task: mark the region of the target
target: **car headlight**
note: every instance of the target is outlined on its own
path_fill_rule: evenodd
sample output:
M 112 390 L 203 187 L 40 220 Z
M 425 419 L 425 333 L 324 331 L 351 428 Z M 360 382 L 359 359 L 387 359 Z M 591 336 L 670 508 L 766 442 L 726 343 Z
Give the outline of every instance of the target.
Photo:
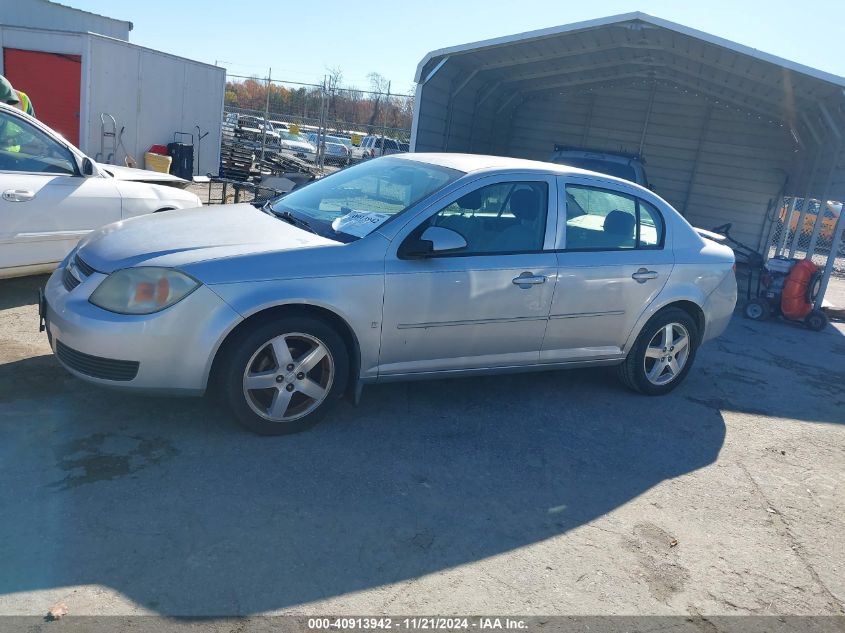
M 78 247 L 78 243 L 65 257 L 59 265 L 58 268 L 66 268 L 68 264 L 78 251 L 79 245 Z
M 108 276 L 94 291 L 89 298 L 89 302 L 105 310 L 121 314 L 131 314 L 135 315 L 150 314 L 164 309 L 180 301 L 201 285 L 198 281 L 186 274 L 174 269 L 154 267 L 138 267 L 118 270 Z

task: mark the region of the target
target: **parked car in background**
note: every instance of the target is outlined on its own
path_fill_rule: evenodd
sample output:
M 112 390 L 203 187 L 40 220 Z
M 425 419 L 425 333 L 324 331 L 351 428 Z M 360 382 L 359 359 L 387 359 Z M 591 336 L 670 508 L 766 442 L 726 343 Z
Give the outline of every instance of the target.
M 202 206 L 197 195 L 181 189 L 188 181 L 157 172 L 96 163 L 47 126 L 13 107 L 0 103 L 0 236 L 0 278 L 48 272 L 55 268 L 80 239 L 96 228 L 128 217 L 160 211 Z
M 370 157 L 367 151 L 363 146 L 363 140 L 367 137 L 363 137 L 359 145 L 355 145 L 351 148 L 350 157 L 352 161 L 357 162 L 365 159 Z
M 647 179 L 643 161 L 640 157 L 619 153 L 605 152 L 574 148 L 568 148 L 556 145 L 550 158 L 550 162 L 556 163 L 605 174 L 631 181 L 647 188 L 651 188 Z
M 254 143 L 259 143 L 263 142 L 267 145 L 274 146 L 278 146 L 280 137 L 278 132 L 273 128 L 272 124 L 268 122 L 262 117 L 234 113 L 230 113 L 227 117 L 227 123 L 236 125 L 240 129 L 241 137 Z
M 372 158 L 392 154 L 401 153 L 399 141 L 391 138 L 375 135 L 371 135 L 364 138 L 361 144 L 362 152 L 362 158 Z
M 629 181 L 552 164 L 501 157 L 453 154 L 402 154 L 365 162 L 325 177 L 257 208 L 247 203 L 137 218 L 105 227 L 87 237 L 48 280 L 43 310 L 51 346 L 65 369 L 89 382 L 138 391 L 153 390 L 184 394 L 220 393 L 243 426 L 266 436 L 294 432 L 312 426 L 344 392 L 359 395 L 364 383 L 614 364 L 624 385 L 648 395 L 665 394 L 681 383 L 693 364 L 699 345 L 721 334 L 733 314 L 737 293 L 732 250 L 701 236 L 663 199 Z
M 327 140 L 331 140 L 333 142 L 338 142 L 344 145 L 348 149 L 351 157 L 354 146 L 350 137 L 341 135 L 332 135 L 331 137 L 327 137 Z
M 324 162 L 341 166 L 350 164 L 351 150 L 344 144 L 330 141 L 324 141 Z
M 316 147 L 306 139 L 298 134 L 294 134 L 288 131 L 282 130 L 278 132 L 279 136 L 279 149 L 280 153 L 294 156 L 313 163 L 316 159 Z
M 283 130 L 289 130 L 289 124 L 284 122 L 275 120 L 271 120 L 270 123 L 273 127 L 274 131 L 279 132 Z
M 322 143 L 324 150 L 324 160 L 327 164 L 342 165 L 349 165 L 351 156 L 351 140 L 329 135 L 325 135 Z M 312 144 L 316 146 L 320 143 L 318 133 L 310 133 L 307 138 Z M 344 143 L 344 139 L 349 145 Z
M 410 143 L 406 142 L 399 142 L 399 148 L 400 152 L 410 152 Z

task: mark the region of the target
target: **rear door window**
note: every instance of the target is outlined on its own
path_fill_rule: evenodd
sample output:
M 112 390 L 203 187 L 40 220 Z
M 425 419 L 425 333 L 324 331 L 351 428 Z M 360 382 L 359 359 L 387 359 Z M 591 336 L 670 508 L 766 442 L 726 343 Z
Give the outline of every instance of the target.
M 625 193 L 581 185 L 570 185 L 565 188 L 566 196 L 566 250 L 607 251 L 663 247 L 664 223 L 658 210 L 651 204 Z

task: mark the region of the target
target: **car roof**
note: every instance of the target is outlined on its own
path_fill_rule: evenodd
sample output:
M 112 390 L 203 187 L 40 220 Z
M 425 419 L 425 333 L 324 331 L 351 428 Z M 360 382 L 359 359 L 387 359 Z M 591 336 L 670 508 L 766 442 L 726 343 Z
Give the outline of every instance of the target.
M 555 163 L 524 159 L 489 155 L 450 153 L 412 153 L 391 154 L 389 158 L 393 159 L 423 162 L 464 172 L 469 175 L 482 175 L 486 173 L 507 172 L 533 172 L 546 175 L 567 176 L 584 176 L 601 181 L 613 183 L 623 190 L 635 191 L 647 200 L 659 200 L 668 207 L 672 206 L 652 191 L 632 181 L 603 173 Z
M 567 157 L 578 158 L 588 158 L 621 164 L 642 163 L 641 159 L 636 157 L 617 153 L 594 150 L 576 149 L 561 149 L 553 152 L 552 156 L 555 158 L 563 158 Z
M 573 174 L 582 175 L 597 175 L 603 178 L 609 178 L 623 182 L 629 182 L 610 176 L 561 164 L 525 159 L 499 156 L 475 154 L 445 153 L 409 153 L 396 158 L 429 163 L 469 173 L 484 171 L 504 170 L 531 171 L 563 175 Z

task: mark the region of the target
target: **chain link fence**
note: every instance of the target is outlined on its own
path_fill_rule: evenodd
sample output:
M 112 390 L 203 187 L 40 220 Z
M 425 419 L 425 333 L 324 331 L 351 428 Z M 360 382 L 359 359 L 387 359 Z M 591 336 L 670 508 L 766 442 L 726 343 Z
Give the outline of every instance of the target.
M 338 87 L 337 78 L 326 78 L 322 84 L 314 84 L 234 76 L 230 75 L 225 97 L 220 176 L 236 180 L 245 180 L 297 169 L 320 175 L 375 156 L 408 150 L 413 102 L 412 95 L 391 93 L 389 82 L 378 91 Z
M 845 240 L 840 240 L 836 254 L 831 252 L 837 230 L 843 230 L 844 224 L 839 221 L 842 211 L 842 203 L 830 201 L 822 202 L 816 199 L 809 199 L 785 197 L 775 213 L 768 242 L 767 258 L 778 256 L 801 259 L 810 258 L 817 266 L 824 267 L 830 256 L 834 257 L 832 274 L 841 277 L 845 277 Z

